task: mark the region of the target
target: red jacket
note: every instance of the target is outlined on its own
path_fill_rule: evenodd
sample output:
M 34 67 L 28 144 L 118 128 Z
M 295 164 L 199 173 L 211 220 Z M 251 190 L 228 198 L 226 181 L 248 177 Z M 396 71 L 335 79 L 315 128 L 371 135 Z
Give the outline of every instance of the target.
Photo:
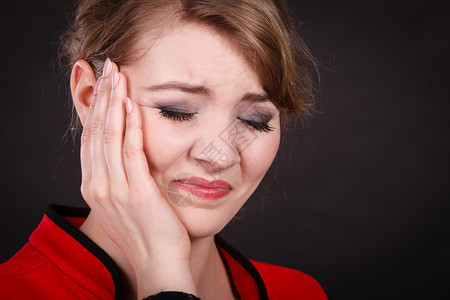
M 0 299 L 123 299 L 123 292 L 118 268 L 109 256 L 78 229 L 81 225 L 89 212 L 88 209 L 66 207 L 54 205 L 50 205 L 45 216 L 40 224 L 30 237 L 30 241 L 14 256 L 4 264 L 0 264 Z M 216 235 L 216 244 L 229 269 L 236 289 L 242 299 L 328 299 L 320 285 L 311 277 L 299 271 L 249 260 L 219 237 Z

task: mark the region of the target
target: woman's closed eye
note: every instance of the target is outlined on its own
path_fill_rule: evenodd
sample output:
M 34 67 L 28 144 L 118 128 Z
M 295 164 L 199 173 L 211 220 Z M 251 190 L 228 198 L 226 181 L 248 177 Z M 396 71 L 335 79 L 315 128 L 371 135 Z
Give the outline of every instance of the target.
M 160 113 L 162 116 L 173 120 L 182 122 L 183 121 L 188 121 L 192 119 L 196 113 L 185 112 L 175 111 L 177 110 L 164 109 L 160 109 Z
M 262 122 L 251 120 L 244 119 L 240 117 L 238 117 L 238 120 L 246 126 L 251 128 L 249 129 L 252 129 L 257 130 L 261 132 L 269 132 L 274 130 L 274 128 L 270 125 L 268 124 L 270 120 L 268 121 Z

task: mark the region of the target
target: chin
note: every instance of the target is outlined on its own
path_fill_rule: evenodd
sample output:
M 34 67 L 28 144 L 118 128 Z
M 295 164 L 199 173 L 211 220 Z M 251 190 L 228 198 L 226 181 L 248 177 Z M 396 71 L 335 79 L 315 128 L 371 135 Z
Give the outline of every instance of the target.
M 190 207 L 174 207 L 175 210 L 180 220 L 185 227 L 189 235 L 191 240 L 198 239 L 202 239 L 206 238 L 211 237 L 217 234 L 224 228 L 234 215 L 233 213 L 229 218 L 227 213 L 222 212 L 219 210 L 214 210 L 202 208 L 192 206 Z

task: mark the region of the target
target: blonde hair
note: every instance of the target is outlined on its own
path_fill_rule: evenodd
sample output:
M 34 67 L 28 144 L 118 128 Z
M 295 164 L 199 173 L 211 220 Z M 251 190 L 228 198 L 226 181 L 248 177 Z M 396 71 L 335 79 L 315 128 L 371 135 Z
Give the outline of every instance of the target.
M 89 62 L 99 77 L 105 60 L 109 58 L 120 66 L 136 60 L 138 51 L 135 46 L 142 35 L 148 28 L 159 29 L 169 22 L 196 22 L 208 26 L 225 35 L 241 50 L 249 65 L 253 67 L 260 77 L 263 87 L 270 98 L 280 111 L 281 123 L 284 127 L 290 115 L 307 115 L 312 107 L 314 90 L 313 73 L 318 71 L 316 61 L 297 34 L 286 4 L 283 0 L 115 0 L 80 0 L 69 29 L 61 37 L 61 53 L 65 60 L 65 64 L 70 70 L 77 60 L 84 59 Z

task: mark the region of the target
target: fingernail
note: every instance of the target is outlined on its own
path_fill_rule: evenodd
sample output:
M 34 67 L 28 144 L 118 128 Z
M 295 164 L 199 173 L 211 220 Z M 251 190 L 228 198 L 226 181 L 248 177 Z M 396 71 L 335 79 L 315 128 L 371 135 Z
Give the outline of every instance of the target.
M 111 77 L 112 83 L 112 89 L 113 89 L 117 86 L 119 79 L 119 75 L 117 70 L 115 68 L 113 71 L 112 79 Z
M 110 75 L 111 73 L 112 68 L 112 64 L 109 58 L 107 58 L 104 64 L 103 73 L 103 77 L 106 77 Z
M 99 77 L 94 87 L 94 95 L 97 95 L 99 92 L 100 85 L 103 79 L 103 77 Z
M 133 105 L 131 100 L 129 100 L 131 99 L 127 97 L 126 100 L 126 110 L 127 114 L 131 113 L 132 109 L 133 109 Z

